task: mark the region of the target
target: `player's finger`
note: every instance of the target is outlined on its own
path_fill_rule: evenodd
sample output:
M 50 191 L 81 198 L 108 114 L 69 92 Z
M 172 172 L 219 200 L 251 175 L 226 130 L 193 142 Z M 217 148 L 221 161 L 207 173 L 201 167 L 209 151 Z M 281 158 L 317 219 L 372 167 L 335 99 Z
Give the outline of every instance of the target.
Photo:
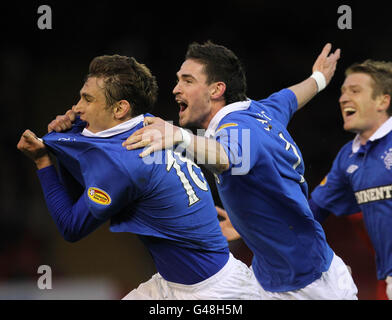
M 67 111 L 65 115 L 68 117 L 71 122 L 74 122 L 76 118 L 76 113 L 71 109 Z
M 47 127 L 48 131 L 49 134 L 51 132 L 54 131 L 53 121 L 48 125 L 48 129 Z
M 127 150 L 130 150 L 142 148 L 147 146 L 151 143 L 151 139 L 149 137 L 138 142 L 126 146 Z
M 149 155 L 150 154 L 155 151 L 155 150 L 154 146 L 151 146 L 147 148 L 140 153 L 139 156 L 142 158 Z
M 34 138 L 35 140 L 35 134 L 31 131 L 27 129 L 27 131 L 26 129 L 22 135 L 27 141 L 33 141 Z
M 129 145 L 131 145 L 137 143 L 141 141 L 143 137 L 142 134 L 136 134 L 136 131 L 121 144 L 125 147 Z
M 42 144 L 42 139 L 38 138 L 33 132 L 27 129 L 22 135 L 22 138 L 25 140 L 23 141 L 29 145 L 33 145 L 38 143 Z
M 138 142 L 140 139 L 134 137 L 142 137 L 143 133 L 144 135 L 145 128 L 140 128 L 142 129 L 139 129 L 132 134 L 123 142 L 123 146 L 125 146 L 131 143 L 133 143 L 133 141 Z
M 337 49 L 334 54 L 334 58 L 337 60 L 340 58 L 341 50 L 339 49 Z
M 332 47 L 331 43 L 327 43 L 324 47 L 320 55 L 320 56 L 325 57 L 327 57 L 329 53 L 330 52 Z
M 72 126 L 72 124 L 69 119 L 64 119 L 61 123 L 60 121 L 60 126 L 62 130 L 62 131 L 66 131 L 66 130 L 71 128 Z
M 59 127 L 59 122 L 57 120 L 53 120 L 48 126 L 48 132 L 54 131 L 57 132 L 61 132 L 62 130 L 60 126 Z
M 156 117 L 145 117 L 143 122 L 143 126 L 146 126 L 152 124 L 156 121 Z
M 218 215 L 224 218 L 228 218 L 228 214 L 227 214 L 226 210 L 225 210 L 222 208 L 218 206 L 215 206 L 215 207 L 217 211 Z
M 340 57 L 340 49 L 338 49 L 333 53 L 332 53 L 328 56 L 326 60 L 328 62 L 326 63 L 332 64 L 336 64 L 337 61 Z

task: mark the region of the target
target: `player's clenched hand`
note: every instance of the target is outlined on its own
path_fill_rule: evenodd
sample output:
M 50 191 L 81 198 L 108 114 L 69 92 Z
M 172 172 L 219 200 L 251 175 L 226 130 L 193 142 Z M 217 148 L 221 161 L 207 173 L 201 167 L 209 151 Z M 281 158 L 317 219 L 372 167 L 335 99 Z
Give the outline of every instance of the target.
M 38 139 L 36 135 L 30 130 L 26 130 L 22 135 L 17 145 L 18 150 L 22 152 L 28 157 L 34 161 L 39 169 L 47 166 L 52 164 L 46 148 L 42 140 Z
M 332 47 L 330 43 L 327 43 L 318 57 L 315 62 L 312 69 L 313 72 L 318 71 L 322 72 L 324 75 L 326 80 L 326 84 L 328 84 L 331 80 L 333 76 L 336 69 L 337 62 L 340 57 L 340 49 L 338 49 L 333 53 L 330 54 L 331 50 Z
M 59 132 L 65 131 L 71 128 L 72 127 L 72 123 L 75 121 L 76 117 L 76 112 L 70 109 L 63 115 L 58 115 L 54 120 L 49 123 L 48 128 L 48 132 L 54 131 Z
M 130 150 L 141 148 L 146 148 L 140 154 L 141 157 L 145 157 L 155 151 L 161 150 L 165 148 L 169 148 L 177 144 L 182 141 L 182 134 L 180 128 L 173 125 L 169 123 L 158 117 L 145 117 L 144 122 L 144 127 L 136 131 L 123 142 L 123 146 Z
M 218 206 L 215 206 L 216 209 L 219 217 L 223 219 L 219 222 L 223 235 L 226 237 L 227 241 L 231 241 L 239 239 L 241 237 L 232 225 L 230 220 L 226 211 Z

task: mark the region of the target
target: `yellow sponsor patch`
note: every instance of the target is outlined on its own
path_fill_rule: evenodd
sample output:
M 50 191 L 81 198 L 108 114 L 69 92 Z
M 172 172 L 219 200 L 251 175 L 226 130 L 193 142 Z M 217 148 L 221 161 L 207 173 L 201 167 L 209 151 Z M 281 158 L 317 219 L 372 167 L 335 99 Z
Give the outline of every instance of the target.
M 324 186 L 327 182 L 327 177 L 326 175 L 320 183 L 320 186 Z
M 89 197 L 92 201 L 102 205 L 108 205 L 111 203 L 111 199 L 109 195 L 104 191 L 98 188 L 94 187 L 90 187 L 88 190 L 88 195 Z
M 221 131 L 219 130 L 224 129 L 230 127 L 238 126 L 238 124 L 234 123 L 226 123 L 228 124 L 224 124 L 217 129 L 216 132 Z

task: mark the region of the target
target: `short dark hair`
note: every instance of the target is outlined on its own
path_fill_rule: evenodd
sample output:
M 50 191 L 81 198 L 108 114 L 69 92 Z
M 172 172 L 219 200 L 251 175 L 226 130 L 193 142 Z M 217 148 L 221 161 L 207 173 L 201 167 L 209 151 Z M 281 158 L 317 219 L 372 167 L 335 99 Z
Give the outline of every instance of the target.
M 363 73 L 368 74 L 372 78 L 374 82 L 373 89 L 373 98 L 383 94 L 389 95 L 392 100 L 392 62 L 376 61 L 369 59 L 361 63 L 356 63 L 352 65 L 346 69 L 345 74 L 347 76 L 353 73 Z M 391 102 L 387 111 L 388 115 L 392 115 Z
M 158 91 L 158 87 L 156 79 L 145 65 L 137 62 L 134 57 L 121 56 L 117 55 L 105 55 L 96 57 L 91 61 L 87 78 L 93 77 L 102 78 L 105 84 L 104 91 L 107 107 L 111 106 L 116 102 L 122 100 L 127 100 L 131 106 L 131 117 L 151 111 L 157 99 Z
M 242 101 L 247 99 L 246 94 L 247 85 L 246 82 L 246 78 L 243 66 L 237 56 L 230 50 L 224 46 L 215 44 L 211 41 L 208 41 L 203 44 L 196 43 L 196 42 L 189 44 L 185 59 L 195 60 L 201 63 L 205 66 L 204 70 L 207 76 L 207 83 L 210 84 L 214 82 L 221 81 L 226 84 L 226 89 L 224 96 L 226 104 L 229 104 L 238 101 Z

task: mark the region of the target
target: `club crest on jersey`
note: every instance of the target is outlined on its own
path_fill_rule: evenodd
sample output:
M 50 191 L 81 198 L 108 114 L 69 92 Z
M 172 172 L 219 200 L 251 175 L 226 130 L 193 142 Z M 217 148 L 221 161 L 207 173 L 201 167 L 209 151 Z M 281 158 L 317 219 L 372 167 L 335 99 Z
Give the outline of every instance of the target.
M 104 191 L 98 188 L 94 187 L 90 187 L 88 190 L 88 197 L 94 202 L 103 205 L 108 205 L 111 203 L 111 199 L 109 195 Z
M 351 174 L 358 169 L 358 166 L 353 164 L 349 166 L 346 171 L 347 173 Z
M 392 148 L 389 148 L 388 150 L 384 152 L 385 153 L 381 156 L 381 160 L 382 158 L 385 165 L 386 169 L 390 170 L 392 167 Z

